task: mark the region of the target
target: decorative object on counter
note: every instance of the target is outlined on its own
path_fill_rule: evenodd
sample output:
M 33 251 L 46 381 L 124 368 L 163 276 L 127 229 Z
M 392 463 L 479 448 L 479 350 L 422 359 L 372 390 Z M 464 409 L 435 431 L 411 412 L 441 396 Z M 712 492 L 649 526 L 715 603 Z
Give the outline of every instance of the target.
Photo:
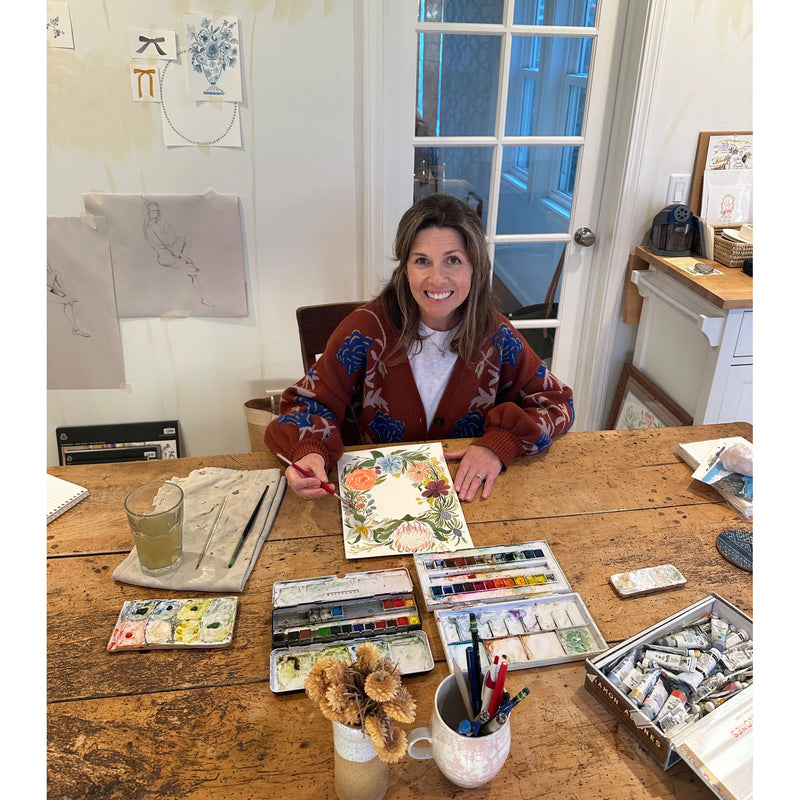
M 394 662 L 382 656 L 374 644 L 366 643 L 359 646 L 355 657 L 349 664 L 335 658 L 323 658 L 317 661 L 306 679 L 305 687 L 308 697 L 318 705 L 323 715 L 332 722 L 335 754 L 335 789 L 340 800 L 378 800 L 384 796 L 388 785 L 388 764 L 398 762 L 407 752 L 407 734 L 397 723 L 410 724 L 416 719 L 416 702 L 402 683 L 400 672 Z

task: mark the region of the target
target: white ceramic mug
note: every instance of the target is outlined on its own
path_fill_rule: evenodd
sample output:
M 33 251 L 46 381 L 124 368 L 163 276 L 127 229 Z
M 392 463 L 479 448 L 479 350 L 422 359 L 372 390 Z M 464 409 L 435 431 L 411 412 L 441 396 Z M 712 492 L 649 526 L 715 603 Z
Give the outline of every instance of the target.
M 482 736 L 465 736 L 457 732 L 458 724 L 468 716 L 463 700 L 454 676 L 450 675 L 441 682 L 436 691 L 433 710 L 429 728 L 423 727 L 412 730 L 409 735 L 408 755 L 416 759 L 433 758 L 441 772 L 453 783 L 464 788 L 478 787 L 490 781 L 501 769 L 509 753 L 511 736 L 510 720 L 493 733 Z M 421 740 L 430 740 L 430 747 L 416 745 Z

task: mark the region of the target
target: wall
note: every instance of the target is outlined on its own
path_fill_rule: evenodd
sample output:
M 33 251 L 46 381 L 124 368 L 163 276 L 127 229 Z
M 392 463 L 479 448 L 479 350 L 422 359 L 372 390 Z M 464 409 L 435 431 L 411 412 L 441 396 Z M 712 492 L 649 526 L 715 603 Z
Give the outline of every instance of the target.
M 360 111 L 356 89 L 358 3 L 351 0 L 172 0 L 138 0 L 137 4 L 96 0 L 70 0 L 75 50 L 48 49 L 47 216 L 75 216 L 83 212 L 82 193 L 95 191 L 129 193 L 202 193 L 208 188 L 240 196 L 249 314 L 245 319 L 120 319 L 127 386 L 111 390 L 47 391 L 47 465 L 57 464 L 56 426 L 179 418 L 186 456 L 250 450 L 242 403 L 268 389 L 288 385 L 302 373 L 294 311 L 296 306 L 359 297 L 362 276 L 360 260 Z M 244 88 L 241 149 L 164 147 L 158 104 L 131 102 L 127 73 L 127 28 L 151 26 L 180 31 L 182 17 L 189 12 L 239 17 Z
M 651 105 L 648 110 L 643 156 L 638 175 L 634 202 L 638 224 L 631 239 L 631 246 L 646 243 L 653 217 L 666 205 L 668 180 L 671 173 L 692 173 L 699 131 L 753 131 L 753 5 L 751 0 L 667 0 L 661 35 L 661 49 Z M 606 393 L 607 401 L 600 428 L 607 418 L 622 364 L 632 359 L 637 327 L 619 322 L 614 347 L 614 363 Z

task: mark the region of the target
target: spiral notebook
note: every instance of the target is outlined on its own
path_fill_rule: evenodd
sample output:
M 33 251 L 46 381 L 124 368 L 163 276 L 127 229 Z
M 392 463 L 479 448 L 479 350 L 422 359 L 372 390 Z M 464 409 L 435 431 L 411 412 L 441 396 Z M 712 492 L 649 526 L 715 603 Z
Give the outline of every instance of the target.
M 88 489 L 78 485 L 51 475 L 47 473 L 47 520 L 48 524 L 88 495 Z

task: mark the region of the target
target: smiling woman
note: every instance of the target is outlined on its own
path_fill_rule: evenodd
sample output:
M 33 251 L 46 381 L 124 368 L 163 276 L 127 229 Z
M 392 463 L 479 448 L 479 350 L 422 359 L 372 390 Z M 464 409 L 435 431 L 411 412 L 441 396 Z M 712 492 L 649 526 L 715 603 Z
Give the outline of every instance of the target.
M 571 390 L 552 374 L 505 317 L 495 309 L 491 287 L 491 263 L 480 217 L 469 205 L 451 196 L 433 193 L 412 205 L 399 221 L 394 250 L 397 266 L 382 293 L 350 314 L 333 333 L 323 354 L 303 378 L 283 392 L 279 417 L 268 426 L 264 439 L 273 452 L 287 455 L 315 477 L 309 478 L 288 467 L 287 482 L 298 495 L 310 499 L 326 495 L 321 485 L 347 445 L 439 440 L 447 438 L 474 438 L 469 446 L 446 457 L 461 461 L 452 485 L 462 501 L 470 502 L 478 493 L 487 498 L 498 475 L 517 456 L 539 452 L 570 427 L 574 417 Z

